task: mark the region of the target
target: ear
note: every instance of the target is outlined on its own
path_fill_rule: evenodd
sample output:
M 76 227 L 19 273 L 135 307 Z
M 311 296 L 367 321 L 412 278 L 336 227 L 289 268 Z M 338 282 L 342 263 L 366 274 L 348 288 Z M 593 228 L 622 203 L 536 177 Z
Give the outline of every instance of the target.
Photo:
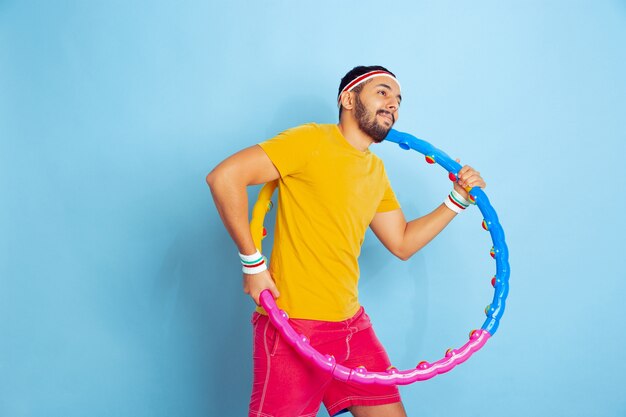
M 354 107 L 354 92 L 350 91 L 348 92 L 343 92 L 340 99 L 341 104 L 344 108 L 346 110 L 352 110 Z

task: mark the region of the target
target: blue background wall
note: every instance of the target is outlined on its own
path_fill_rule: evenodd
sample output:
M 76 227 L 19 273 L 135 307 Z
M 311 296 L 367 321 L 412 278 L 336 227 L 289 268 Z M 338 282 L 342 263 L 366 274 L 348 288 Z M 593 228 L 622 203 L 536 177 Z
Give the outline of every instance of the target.
M 500 331 L 474 358 L 449 374 L 401 389 L 410 416 L 482 416 L 498 410 L 503 416 L 625 416 L 624 373 L 626 275 L 621 260 L 626 201 L 621 162 L 626 152 L 626 54 L 626 3 L 622 1 L 404 1 L 387 4 L 370 1 L 260 1 L 256 2 L 72 1 L 40 2 L 3 0 L 0 9 L 0 416 L 244 416 L 251 384 L 250 300 L 242 293 L 237 255 L 214 209 L 204 177 L 225 156 L 302 122 L 336 122 L 335 94 L 340 77 L 355 64 L 383 64 L 396 73 L 402 82 L 404 102 L 397 128 L 421 137 L 478 168 L 488 181 L 487 192 L 504 225 L 511 254 L 511 293 Z M 406 263 L 396 260 L 369 234 L 362 253 L 362 298 L 396 366 L 403 368 L 441 357 L 446 348 L 464 344 L 469 330 L 482 325 L 494 267 L 476 208 L 457 219 L 438 239 Z M 387 143 L 373 148 L 384 160 L 408 218 L 424 214 L 441 202 L 451 186 L 442 170 Z

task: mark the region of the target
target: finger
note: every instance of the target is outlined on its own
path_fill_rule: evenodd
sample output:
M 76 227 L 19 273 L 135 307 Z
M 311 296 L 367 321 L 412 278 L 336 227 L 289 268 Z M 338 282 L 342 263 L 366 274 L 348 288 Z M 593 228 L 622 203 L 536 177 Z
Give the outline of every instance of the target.
M 473 169 L 470 169 L 464 174 L 463 179 L 467 181 L 475 180 L 478 179 L 482 179 L 480 172 Z
M 480 178 L 480 174 L 476 171 L 470 169 L 463 173 L 463 175 L 458 178 L 462 181 L 468 182 L 477 179 L 475 178 Z
M 461 171 L 459 173 L 458 178 L 459 184 L 463 186 L 463 187 L 467 187 L 467 182 L 470 177 L 471 177 L 472 173 L 472 172 L 471 168 L 467 167 L 463 167 Z
M 254 295 L 251 294 L 251 297 L 257 306 L 260 306 L 260 293 L 257 293 Z
M 459 180 L 463 183 L 468 184 L 471 182 L 476 180 L 477 178 L 482 180 L 482 179 L 479 172 L 468 166 L 466 171 L 459 175 Z
M 463 187 L 459 184 L 455 184 L 454 188 L 463 198 L 467 199 L 468 197 L 468 193 L 470 189 L 471 188 L 465 188 Z
M 486 182 L 482 180 L 480 181 L 479 181 L 472 187 L 478 187 L 483 189 L 486 188 Z
M 259 289 L 255 296 L 254 299 L 257 304 L 257 305 L 261 305 L 261 296 L 265 290 L 265 288 Z
M 485 188 L 486 184 L 482 177 L 478 176 L 473 176 L 466 180 L 467 185 L 470 187 L 476 187 Z
M 457 173 L 457 178 L 458 178 L 462 175 L 467 171 L 467 165 L 463 166 L 461 168 Z M 458 158 L 456 158 L 455 161 L 460 164 L 461 160 Z
M 280 295 L 280 294 L 276 286 L 274 284 L 270 289 L 270 290 L 272 294 L 275 299 L 279 297 Z
M 463 173 L 462 175 L 459 175 L 458 181 L 457 181 L 460 186 L 466 189 L 467 189 L 468 183 L 468 179 L 469 177 L 467 173 Z
M 461 179 L 466 179 L 464 178 L 471 174 L 474 170 L 471 166 L 467 165 L 464 165 L 459 171 L 458 177 Z

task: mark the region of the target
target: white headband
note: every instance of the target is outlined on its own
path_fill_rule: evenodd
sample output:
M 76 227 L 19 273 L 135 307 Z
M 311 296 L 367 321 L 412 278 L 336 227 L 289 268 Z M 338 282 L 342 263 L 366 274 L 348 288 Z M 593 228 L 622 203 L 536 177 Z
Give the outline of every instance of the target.
M 344 92 L 351 91 L 359 85 L 365 82 L 374 77 L 379 76 L 385 76 L 393 79 L 398 85 L 400 87 L 399 83 L 395 76 L 388 72 L 383 70 L 375 70 L 366 73 L 356 78 L 351 82 L 346 85 L 341 91 L 338 97 L 338 107 L 340 104 L 341 96 Z

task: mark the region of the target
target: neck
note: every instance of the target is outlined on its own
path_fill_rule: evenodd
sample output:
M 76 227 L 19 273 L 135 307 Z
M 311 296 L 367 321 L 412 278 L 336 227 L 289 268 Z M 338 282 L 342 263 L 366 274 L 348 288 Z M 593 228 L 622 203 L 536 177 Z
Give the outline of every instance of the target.
M 358 126 L 357 121 L 350 118 L 343 117 L 338 124 L 338 127 L 340 131 L 349 144 L 359 151 L 364 152 L 368 149 L 371 144 L 374 143 L 373 139 L 362 131 Z

